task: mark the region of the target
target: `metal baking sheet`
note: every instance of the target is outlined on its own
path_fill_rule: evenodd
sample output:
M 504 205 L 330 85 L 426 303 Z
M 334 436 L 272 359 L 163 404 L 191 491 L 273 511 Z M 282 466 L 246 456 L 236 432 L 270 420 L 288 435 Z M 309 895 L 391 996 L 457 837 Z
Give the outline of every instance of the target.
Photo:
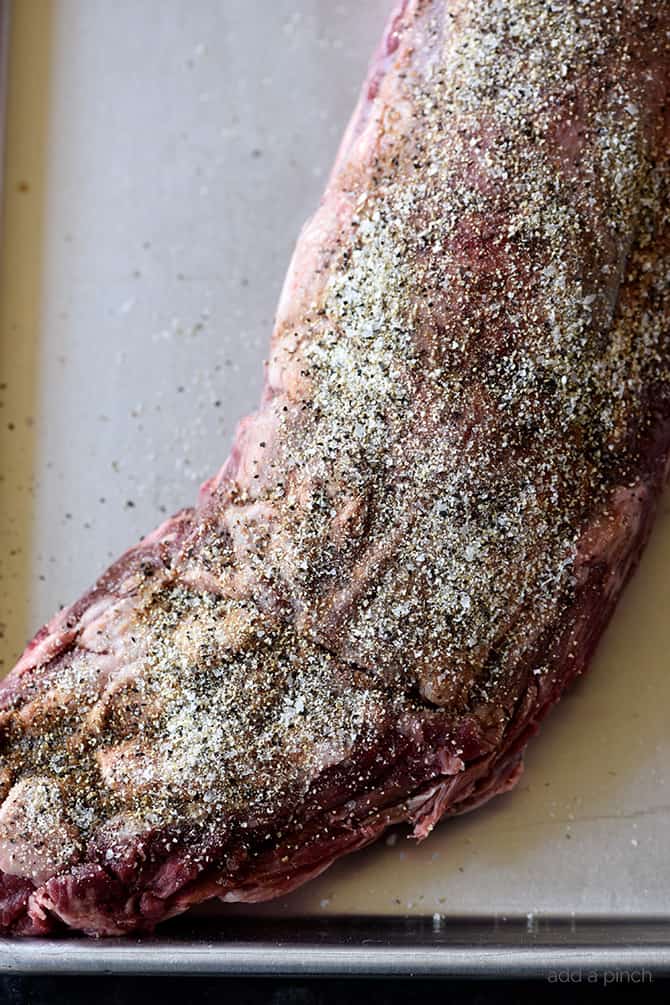
M 90 584 L 109 560 L 168 513 L 194 498 L 198 483 L 224 460 L 236 421 L 256 404 L 275 303 L 298 230 L 317 200 L 392 0 L 117 0 L 27 0 L 14 6 L 10 40 L 0 312 L 0 657 L 8 670 L 34 628 Z M 641 959 L 668 960 L 670 789 L 668 778 L 670 682 L 670 496 L 646 554 L 587 677 L 566 697 L 529 750 L 526 772 L 516 791 L 444 826 L 418 847 L 401 835 L 344 861 L 292 896 L 267 904 L 201 908 L 157 940 L 96 945 L 78 942 L 0 944 L 0 968 L 266 971 L 269 966 L 300 970 L 451 971 L 477 963 L 476 945 L 486 948 L 490 968 L 537 965 L 549 952 L 607 954 L 609 942 Z

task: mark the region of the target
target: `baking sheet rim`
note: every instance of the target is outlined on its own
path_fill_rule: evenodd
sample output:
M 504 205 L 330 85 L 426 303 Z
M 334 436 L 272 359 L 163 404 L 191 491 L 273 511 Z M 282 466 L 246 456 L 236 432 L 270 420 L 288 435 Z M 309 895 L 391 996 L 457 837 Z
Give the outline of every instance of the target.
M 133 939 L 0 939 L 0 973 L 63 974 L 109 973 L 143 975 L 176 974 L 246 976 L 369 976 L 480 978 L 507 977 L 543 978 L 560 982 L 648 983 L 657 977 L 670 975 L 670 917 L 635 917 L 627 920 L 529 917 L 463 919 L 436 926 L 431 918 L 382 918 L 350 919 L 345 916 L 325 923 L 314 917 L 298 924 L 278 921 L 273 926 L 233 923 L 233 934 L 203 925 L 200 935 L 170 935 Z M 261 938 L 248 937 L 258 926 Z

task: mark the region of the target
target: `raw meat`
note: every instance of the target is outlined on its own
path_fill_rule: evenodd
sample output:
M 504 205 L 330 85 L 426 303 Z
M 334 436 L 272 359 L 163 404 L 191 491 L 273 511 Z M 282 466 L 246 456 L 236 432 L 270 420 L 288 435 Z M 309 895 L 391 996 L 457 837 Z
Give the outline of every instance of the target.
M 144 930 L 206 898 L 254 901 L 283 894 L 402 820 L 422 839 L 442 816 L 468 810 L 516 783 L 525 745 L 565 686 L 585 668 L 646 540 L 668 465 L 670 442 L 669 339 L 668 116 L 670 9 L 662 0 L 406 0 L 391 19 L 320 207 L 301 235 L 282 295 L 260 411 L 241 423 L 231 457 L 202 489 L 196 507 L 179 513 L 119 559 L 89 592 L 40 631 L 1 688 L 0 922 L 4 932 L 42 934 L 67 926 L 95 935 Z

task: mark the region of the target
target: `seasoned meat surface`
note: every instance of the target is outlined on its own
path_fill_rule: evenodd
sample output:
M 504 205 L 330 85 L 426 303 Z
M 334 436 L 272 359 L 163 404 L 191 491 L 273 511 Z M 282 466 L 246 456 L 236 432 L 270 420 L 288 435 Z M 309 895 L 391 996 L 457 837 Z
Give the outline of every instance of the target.
M 584 669 L 646 540 L 668 464 L 670 445 L 670 222 L 668 216 L 670 6 L 663 0 L 404 0 L 392 15 L 320 206 L 300 236 L 281 299 L 261 407 L 240 425 L 231 456 L 196 501 L 123 555 L 89 592 L 40 631 L 0 690 L 0 924 L 6 932 L 41 934 L 67 926 L 96 935 L 144 930 L 206 898 L 261 900 L 285 893 L 402 820 L 422 839 L 442 816 L 472 808 L 517 781 L 525 744 L 568 682 Z

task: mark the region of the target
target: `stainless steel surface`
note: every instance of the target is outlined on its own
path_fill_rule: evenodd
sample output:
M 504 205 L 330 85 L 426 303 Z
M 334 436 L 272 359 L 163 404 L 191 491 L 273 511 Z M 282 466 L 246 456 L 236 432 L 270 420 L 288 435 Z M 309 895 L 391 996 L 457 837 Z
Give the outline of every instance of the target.
M 44 973 L 99 973 L 154 974 L 158 973 L 285 976 L 337 976 L 372 975 L 468 977 L 543 977 L 557 981 L 566 975 L 587 982 L 641 984 L 670 973 L 670 930 L 667 923 L 653 919 L 619 924 L 596 919 L 573 922 L 553 920 L 529 927 L 525 918 L 502 921 L 453 919 L 448 927 L 435 931 L 431 922 L 418 919 L 331 919 L 299 922 L 261 922 L 249 919 L 226 927 L 219 925 L 148 940 L 87 942 L 83 940 L 0 942 L 0 971 Z
M 392 0 L 272 0 L 24 0 L 15 6 L 11 38 L 0 309 L 0 655 L 8 669 L 29 634 L 59 606 L 88 586 L 106 563 L 160 518 L 193 498 L 198 483 L 224 460 L 236 420 L 256 404 L 275 302 L 299 227 L 316 202 Z M 213 906 L 182 922 L 181 937 L 139 943 L 2 943 L 0 968 L 265 971 L 270 967 L 323 970 L 517 970 L 567 957 L 668 962 L 667 929 L 658 921 L 670 905 L 668 764 L 670 509 L 668 499 L 641 569 L 617 613 L 592 670 L 555 712 L 529 751 L 527 772 L 515 792 L 441 828 L 419 847 L 401 838 L 346 859 L 301 891 L 270 905 Z M 585 942 L 589 914 L 610 919 L 600 942 Z M 543 928 L 543 942 L 533 932 L 537 920 L 573 914 L 575 922 Z M 520 915 L 501 948 L 493 918 Z M 469 928 L 462 918 L 489 918 Z M 655 925 L 629 919 L 656 915 Z

